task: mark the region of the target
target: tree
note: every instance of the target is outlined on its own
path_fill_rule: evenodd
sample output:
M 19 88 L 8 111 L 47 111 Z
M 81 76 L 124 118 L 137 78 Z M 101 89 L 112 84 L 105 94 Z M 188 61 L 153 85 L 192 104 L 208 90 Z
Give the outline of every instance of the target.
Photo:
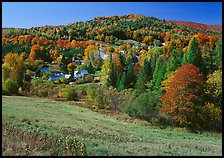
M 67 65 L 68 65 L 67 61 L 64 54 L 63 56 L 62 54 L 61 62 L 60 63 L 60 67 L 61 71 L 67 72 Z
M 186 53 L 185 53 L 183 58 L 182 65 L 186 64 L 186 63 L 195 65 L 196 66 L 201 70 L 201 63 L 202 61 L 201 56 L 199 50 L 199 46 L 194 36 L 189 43 L 188 49 Z
M 136 85 L 136 89 L 145 90 L 147 89 L 145 88 L 147 88 L 145 84 L 152 78 L 152 70 L 150 62 L 147 60 L 145 60 L 143 65 L 142 69 L 141 69 L 137 79 Z
M 200 115 L 199 111 L 203 103 L 202 104 L 203 87 L 202 89 L 203 80 L 202 75 L 199 71 L 197 67 L 192 64 L 185 64 L 177 69 L 174 74 L 172 81 L 165 94 L 163 94 L 161 98 L 162 106 L 160 110 L 161 113 L 166 115 L 171 116 L 172 120 L 176 122 L 178 125 L 190 127 L 194 128 L 198 128 L 199 120 L 197 120 L 198 116 L 199 115 Z
M 50 50 L 49 52 L 51 60 L 56 61 L 59 55 L 57 50 Z
M 67 67 L 69 74 L 73 74 L 74 72 L 74 66 L 72 62 L 68 64 Z
M 222 66 L 222 38 L 219 38 L 219 39 L 216 45 L 215 50 L 215 64 L 217 68 L 221 68 Z
M 215 71 L 211 74 L 208 75 L 206 82 L 206 86 L 205 93 L 209 96 L 205 98 L 207 98 L 207 101 L 209 101 L 213 103 L 217 106 L 221 108 L 222 108 L 222 72 L 221 70 L 217 70 Z
M 8 95 L 17 94 L 18 92 L 19 86 L 18 82 L 10 78 L 8 78 L 4 83 L 3 81 L 2 88 L 2 93 Z
M 155 69 L 153 73 L 153 80 L 152 78 L 153 88 L 155 90 L 160 90 L 161 86 L 161 83 L 164 79 L 165 72 L 166 66 L 165 62 L 163 60 L 163 55 L 160 55 L 158 59 L 156 61 L 156 65 Z
M 22 83 L 23 79 L 24 73 L 25 72 L 24 65 L 23 57 L 18 55 L 17 53 L 9 53 L 5 55 L 4 60 L 3 58 L 4 63 L 8 63 L 10 68 L 11 68 L 10 78 L 18 82 L 19 85 L 21 86 L 23 82 Z
M 126 73 L 124 72 L 119 76 L 122 76 L 118 78 L 117 82 L 117 86 L 116 86 L 118 91 L 121 91 L 125 89 L 126 87 Z
M 9 77 L 10 79 L 11 70 L 12 72 L 10 65 L 8 63 L 4 63 L 3 65 L 2 63 L 2 82 L 5 82 Z
M 30 54 L 28 58 L 32 59 L 31 60 L 31 61 L 40 60 L 48 61 L 50 60 L 50 56 L 49 52 L 47 52 L 44 46 L 37 45 L 33 45 L 31 48 L 31 50 Z
M 99 56 L 98 51 L 92 50 L 94 51 L 89 51 L 89 58 L 93 67 L 93 68 L 98 69 L 100 69 L 103 64 L 103 59 Z
M 169 72 L 175 71 L 178 67 L 178 60 L 176 58 L 175 50 L 172 50 L 171 53 L 170 57 L 169 57 L 167 62 L 166 65 L 166 70 L 165 77 L 169 74 L 171 73 Z
M 135 75 L 135 72 L 136 71 L 139 71 L 137 70 L 140 66 L 137 64 L 133 64 L 132 60 L 131 60 L 128 65 L 128 69 L 126 73 L 127 73 L 126 78 L 126 88 L 132 88 L 135 86 L 136 80 L 136 76 L 138 75 Z M 134 72 L 134 67 L 135 69 L 135 71 Z

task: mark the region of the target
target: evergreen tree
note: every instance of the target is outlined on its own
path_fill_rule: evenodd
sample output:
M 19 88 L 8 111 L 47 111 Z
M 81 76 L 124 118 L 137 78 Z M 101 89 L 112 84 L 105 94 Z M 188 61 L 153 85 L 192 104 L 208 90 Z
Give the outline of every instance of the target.
M 199 49 L 199 46 L 194 36 L 189 43 L 188 49 L 186 53 L 185 53 L 183 58 L 182 65 L 186 64 L 187 63 L 192 64 L 196 66 L 201 70 L 202 69 L 201 64 L 202 61 Z
M 123 72 L 120 76 L 122 77 L 118 77 L 121 79 L 118 80 L 117 89 L 119 91 L 121 91 L 125 89 L 126 87 L 126 72 Z
M 222 38 L 219 38 L 219 39 L 216 45 L 215 50 L 215 62 L 216 68 L 221 68 L 222 66 Z
M 165 79 L 169 73 L 170 75 L 170 72 L 175 71 L 178 67 L 178 60 L 176 58 L 175 54 L 175 50 L 172 50 L 170 57 L 168 59 L 166 66 Z
M 178 54 L 177 52 L 178 56 L 177 59 L 178 63 L 178 67 L 181 66 L 182 61 L 183 59 L 183 55 L 182 46 L 180 46 L 178 50 Z
M 147 88 L 145 84 L 151 79 L 152 75 L 152 70 L 151 63 L 147 60 L 145 60 L 142 68 L 139 73 L 136 84 L 136 89 L 146 90 L 146 88 Z
M 114 67 L 113 63 L 111 66 L 111 71 L 109 71 L 108 82 L 107 81 L 109 87 L 110 86 L 116 87 L 116 79 L 117 79 Z
M 157 58 L 156 66 L 155 70 L 153 74 L 153 78 L 152 82 L 153 86 L 153 90 L 160 90 L 161 86 L 161 83 L 164 79 L 164 77 L 166 65 L 163 61 L 162 56 L 163 55 L 159 56 L 158 60 Z
M 136 83 L 136 78 L 134 74 L 134 66 L 131 60 L 128 65 L 128 68 L 126 78 L 126 85 L 127 87 L 125 88 L 129 88 L 134 87 L 135 81 Z
M 62 55 L 62 58 L 60 63 L 60 67 L 61 71 L 67 72 L 67 61 L 64 55 Z

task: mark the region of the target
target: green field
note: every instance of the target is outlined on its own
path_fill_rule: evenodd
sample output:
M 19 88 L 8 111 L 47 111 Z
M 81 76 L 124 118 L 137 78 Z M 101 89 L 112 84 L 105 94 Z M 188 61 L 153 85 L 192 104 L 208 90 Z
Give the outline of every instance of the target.
M 61 134 L 58 131 L 62 128 L 73 129 L 77 138 L 84 139 L 87 151 L 87 155 L 147 155 L 151 156 L 164 155 L 171 155 L 180 156 L 178 155 L 201 156 L 209 155 L 213 156 L 217 155 L 222 156 L 222 135 L 209 136 L 205 134 L 196 134 L 185 132 L 172 131 L 134 123 L 128 123 L 115 116 L 108 116 L 108 115 L 92 111 L 89 109 L 73 105 L 68 102 L 60 102 L 47 99 L 15 96 L 2 96 L 2 120 L 8 122 L 12 122 L 14 126 L 24 129 L 31 128 L 36 128 L 41 131 L 57 134 Z M 22 120 L 29 120 L 27 123 Z

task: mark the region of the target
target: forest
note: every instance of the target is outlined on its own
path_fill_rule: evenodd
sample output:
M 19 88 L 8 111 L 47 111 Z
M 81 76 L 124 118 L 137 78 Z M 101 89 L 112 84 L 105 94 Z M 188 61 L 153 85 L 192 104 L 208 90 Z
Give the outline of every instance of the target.
M 36 96 L 42 98 L 51 98 L 56 100 L 89 101 L 92 108 L 102 109 L 106 109 L 112 112 L 118 111 L 129 114 L 129 116 L 145 120 L 156 126 L 170 126 L 187 128 L 191 132 L 211 131 L 222 132 L 222 30 L 203 25 L 190 23 L 182 25 L 180 23 L 163 20 L 153 17 L 148 17 L 141 15 L 127 14 L 129 15 L 119 16 L 97 17 L 91 20 L 83 22 L 77 22 L 65 25 L 55 26 L 47 26 L 27 28 L 2 28 L 2 95 Z M 34 76 L 39 69 L 47 66 L 49 69 L 73 76 L 77 72 L 81 70 L 87 70 L 89 74 L 84 77 L 76 78 L 71 82 L 66 78 L 60 78 L 56 80 L 47 80 L 53 74 L 46 72 L 42 72 L 40 77 Z

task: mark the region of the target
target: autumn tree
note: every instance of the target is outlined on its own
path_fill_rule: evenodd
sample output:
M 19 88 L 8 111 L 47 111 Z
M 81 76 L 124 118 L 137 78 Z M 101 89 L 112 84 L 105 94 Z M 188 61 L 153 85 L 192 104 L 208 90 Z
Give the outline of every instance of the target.
M 56 61 L 59 56 L 58 51 L 56 50 L 50 50 L 49 52 L 51 60 Z
M 207 98 L 206 96 L 208 102 L 212 102 L 213 103 L 217 106 L 221 108 L 222 108 L 222 72 L 221 70 L 217 70 L 215 71 L 211 74 L 208 75 L 206 82 L 206 86 L 205 93 L 207 94 Z
M 72 62 L 68 64 L 67 67 L 69 74 L 73 74 L 74 70 L 74 66 Z
M 202 105 L 202 98 L 203 90 L 202 86 L 203 82 L 202 74 L 199 71 L 197 67 L 192 64 L 185 64 L 177 69 L 174 74 L 174 76 L 171 75 L 172 79 L 168 78 L 167 80 L 171 80 L 171 82 L 167 89 L 165 94 L 163 94 L 161 98 L 162 106 L 160 110 L 161 113 L 170 116 L 174 122 L 175 121 L 178 125 L 194 128 L 198 128 L 199 120 L 197 120 L 198 116 L 199 115 L 200 115 L 199 111 Z
M 22 56 L 20 56 L 16 53 L 9 53 L 5 55 L 4 59 L 3 60 L 5 64 L 6 62 L 9 66 L 11 70 L 11 74 L 9 71 L 10 74 L 10 78 L 18 82 L 18 83 L 21 87 L 22 84 L 24 72 L 25 68 L 24 70 L 24 61 Z
M 3 65 L 2 63 L 2 82 L 5 82 L 9 77 L 10 79 L 11 70 L 12 72 L 10 65 L 8 63 L 4 63 Z
M 37 45 L 33 45 L 31 48 L 31 51 L 28 58 L 32 60 L 30 61 L 34 61 L 38 59 L 39 60 L 49 61 L 50 59 L 50 57 L 49 52 L 47 52 L 44 46 Z
M 98 69 L 100 69 L 101 68 L 103 64 L 103 60 L 99 55 L 98 51 L 96 51 L 92 50 L 94 51 L 89 51 L 89 58 L 93 67 L 93 68 Z

